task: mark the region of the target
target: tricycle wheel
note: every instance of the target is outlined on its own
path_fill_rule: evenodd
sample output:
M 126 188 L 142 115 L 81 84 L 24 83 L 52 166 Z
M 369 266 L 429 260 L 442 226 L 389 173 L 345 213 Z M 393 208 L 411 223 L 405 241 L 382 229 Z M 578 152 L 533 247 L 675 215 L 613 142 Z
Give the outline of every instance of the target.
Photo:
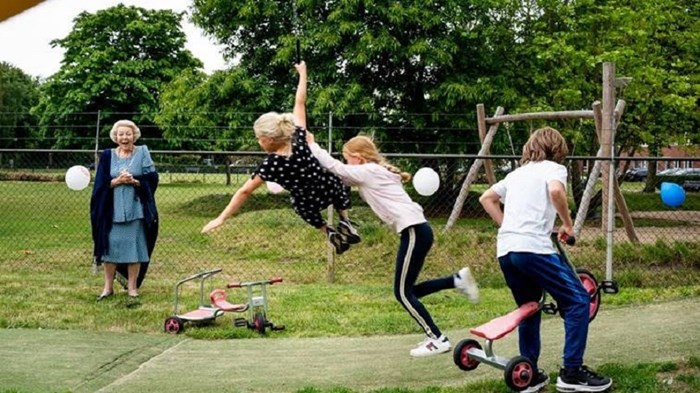
M 166 319 L 164 325 L 164 332 L 172 334 L 177 334 L 181 333 L 184 329 L 184 323 L 178 316 L 173 316 Z
M 590 297 L 589 314 L 589 323 L 593 321 L 597 315 L 601 302 L 600 292 L 598 289 L 598 283 L 592 273 L 585 269 L 578 268 L 576 271 L 584 287 L 588 293 Z
M 533 363 L 526 357 L 522 356 L 516 356 L 508 362 L 504 371 L 504 378 L 506 383 L 509 388 L 515 391 L 521 391 L 529 387 L 536 373 Z
M 267 321 L 266 322 L 265 317 L 261 312 L 260 314 L 259 312 L 254 314 L 253 321 L 253 329 L 257 331 L 262 334 L 266 333 L 265 332 Z
M 458 343 L 453 352 L 453 358 L 454 362 L 461 370 L 468 371 L 475 369 L 480 363 L 480 361 L 474 358 L 469 356 L 468 351 L 473 348 L 481 350 L 482 348 L 478 341 L 471 339 L 464 339 Z

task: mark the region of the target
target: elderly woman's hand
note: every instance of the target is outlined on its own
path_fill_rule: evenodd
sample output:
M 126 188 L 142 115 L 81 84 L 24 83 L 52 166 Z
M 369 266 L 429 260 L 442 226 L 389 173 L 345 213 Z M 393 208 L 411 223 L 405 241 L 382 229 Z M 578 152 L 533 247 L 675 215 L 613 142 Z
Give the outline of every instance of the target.
M 127 171 L 122 171 L 117 177 L 113 178 L 111 182 L 111 186 L 114 187 L 121 184 L 134 184 L 135 180 L 132 174 L 131 174 Z

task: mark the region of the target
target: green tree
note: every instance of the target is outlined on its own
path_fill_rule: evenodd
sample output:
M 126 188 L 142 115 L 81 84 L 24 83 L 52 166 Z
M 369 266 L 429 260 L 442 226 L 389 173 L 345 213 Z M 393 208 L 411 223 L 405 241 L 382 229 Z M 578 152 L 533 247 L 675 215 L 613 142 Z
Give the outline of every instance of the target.
M 32 147 L 35 140 L 34 129 L 37 123 L 35 117 L 30 114 L 30 110 L 38 103 L 40 95 L 38 79 L 25 74 L 22 70 L 6 62 L 0 62 L 0 148 L 23 148 Z
M 592 97 L 601 98 L 601 64 L 606 61 L 615 63 L 617 76 L 632 77 L 626 87 L 617 89 L 617 96 L 628 103 L 616 136 L 617 150 L 634 151 L 642 144 L 648 144 L 651 156 L 659 154 L 661 147 L 674 143 L 684 143 L 688 140 L 698 140 L 700 82 L 698 60 L 700 53 L 700 8 L 699 2 L 664 0 L 651 2 L 647 1 L 619 0 L 607 1 L 581 0 L 572 2 L 542 1 L 539 16 L 532 25 L 531 41 L 524 48 L 525 57 L 531 59 L 532 84 L 523 90 L 532 93 L 531 102 L 541 106 L 553 105 L 574 108 L 588 107 Z M 593 131 L 588 129 L 571 136 L 573 140 L 579 142 L 578 153 L 594 155 L 598 147 Z M 647 191 L 654 191 L 655 166 L 650 162 L 651 174 L 648 178 Z
M 589 109 L 593 101 L 601 99 L 602 62 L 615 62 L 618 76 L 632 77 L 632 83 L 617 92 L 629 104 L 618 130 L 618 149 L 630 150 L 642 143 L 665 144 L 683 137 L 697 141 L 698 107 L 698 2 L 688 1 L 579 0 L 573 1 L 544 0 L 390 1 L 341 0 L 233 0 L 194 0 L 193 20 L 228 49 L 226 55 L 237 63 L 232 70 L 238 83 L 265 87 L 259 97 L 246 95 L 245 109 L 256 112 L 290 107 L 295 79 L 291 70 L 297 37 L 310 70 L 309 112 L 312 125 L 323 126 L 328 112 L 334 112 L 334 129 L 343 131 L 340 140 L 360 132 L 373 133 L 387 151 L 439 153 L 459 152 L 474 153 L 479 149 L 474 112 L 475 104 L 483 102 L 490 114 L 500 105 L 509 113 L 555 110 Z M 593 122 L 566 121 L 554 125 L 563 131 L 576 155 L 594 155 L 598 148 Z M 541 122 L 511 124 L 510 133 L 498 132 L 492 152 L 517 153 L 532 129 L 541 126 Z M 231 112 L 240 106 L 220 107 L 227 99 L 209 101 L 208 111 Z
M 227 47 L 228 58 L 237 60 L 236 68 L 253 80 L 264 79 L 273 93 L 256 102 L 257 112 L 291 106 L 295 79 L 292 71 L 297 37 L 301 41 L 302 57 L 309 63 L 310 79 L 308 109 L 312 125 L 324 126 L 329 111 L 334 113 L 334 128 L 345 132 L 340 139 L 362 132 L 371 132 L 391 151 L 429 151 L 477 152 L 474 113 L 475 104 L 486 98 L 496 98 L 496 91 L 514 94 L 511 89 L 488 86 L 490 95 L 481 94 L 484 87 L 474 82 L 481 76 L 499 73 L 501 60 L 494 52 L 504 50 L 514 38 L 508 28 L 500 28 L 504 20 L 488 17 L 493 13 L 512 15 L 518 2 L 461 1 L 451 0 L 440 2 L 417 0 L 399 2 L 346 0 L 324 1 L 316 0 L 294 1 L 274 0 L 252 1 L 194 0 L 193 21 Z M 482 43 L 492 41 L 499 44 L 491 48 Z M 270 98 L 276 104 L 263 106 Z M 493 31 L 501 35 L 496 38 L 490 36 Z
M 93 14 L 83 12 L 75 18 L 73 30 L 64 38 L 52 41 L 52 45 L 63 47 L 66 51 L 60 70 L 48 79 L 43 89 L 44 95 L 36 110 L 45 137 L 51 138 L 51 147 L 58 148 L 77 147 L 86 148 L 94 146 L 94 130 L 99 116 L 100 123 L 106 128 L 119 118 L 130 118 L 140 125 L 145 142 L 152 138 L 159 142 L 161 131 L 151 125 L 157 112 L 159 96 L 163 86 L 175 78 L 184 70 L 201 68 L 202 63 L 184 48 L 186 39 L 180 25 L 181 15 L 168 10 L 147 10 L 142 8 L 119 5 Z M 107 144 L 106 133 L 101 132 L 103 139 Z M 150 142 L 153 147 L 158 148 L 158 143 Z
M 164 89 L 160 102 L 160 111 L 155 119 L 169 145 L 180 149 L 201 150 L 219 149 L 224 150 L 258 150 L 258 145 L 252 131 L 252 123 L 264 111 L 274 110 L 281 111 L 289 110 L 282 106 L 274 105 L 283 101 L 275 98 L 274 90 L 270 85 L 269 80 L 263 76 L 250 77 L 243 68 L 235 68 L 227 72 L 218 71 L 209 76 L 201 72 L 184 72 Z

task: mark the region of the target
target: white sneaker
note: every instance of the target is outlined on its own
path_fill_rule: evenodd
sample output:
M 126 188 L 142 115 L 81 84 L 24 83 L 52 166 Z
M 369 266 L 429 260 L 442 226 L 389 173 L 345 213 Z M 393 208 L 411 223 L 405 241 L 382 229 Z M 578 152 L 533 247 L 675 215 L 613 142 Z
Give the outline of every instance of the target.
M 410 355 L 414 357 L 425 357 L 439 354 L 447 352 L 451 350 L 451 345 L 447 337 L 442 335 L 437 339 L 433 339 L 428 337 L 415 348 L 410 351 Z
M 463 294 L 473 303 L 479 303 L 479 291 L 478 286 L 471 273 L 469 267 L 464 267 L 456 274 L 454 278 L 454 282 L 455 288 L 459 290 Z

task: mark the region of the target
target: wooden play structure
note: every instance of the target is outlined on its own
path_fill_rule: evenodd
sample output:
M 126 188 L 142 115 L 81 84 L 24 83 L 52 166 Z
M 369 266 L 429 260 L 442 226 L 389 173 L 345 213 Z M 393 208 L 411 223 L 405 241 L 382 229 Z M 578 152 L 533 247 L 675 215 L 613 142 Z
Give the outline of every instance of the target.
M 477 118 L 481 147 L 476 158 L 470 167 L 445 228 L 449 229 L 454 225 L 460 214 L 472 183 L 483 165 L 488 183 L 493 185 L 496 180 L 491 160 L 483 157 L 489 155 L 494 136 L 501 123 L 536 120 L 591 119 L 595 122 L 596 133 L 600 146 L 594 166 L 587 181 L 586 187 L 574 221 L 575 237 L 579 236 L 585 220 L 598 178 L 602 176 L 602 221 L 601 230 L 608 233 L 610 244 L 614 223 L 614 206 L 616 205 L 623 222 L 628 238 L 634 242 L 638 242 L 633 222 L 614 173 L 614 151 L 613 147 L 616 128 L 622 116 L 626 103 L 619 99 L 614 106 L 616 82 L 613 63 L 603 63 L 602 102 L 594 101 L 591 110 L 583 110 L 527 113 L 504 115 L 504 107 L 498 107 L 492 117 L 486 117 L 483 104 L 477 105 Z M 611 189 L 614 196 L 614 203 L 610 197 Z

